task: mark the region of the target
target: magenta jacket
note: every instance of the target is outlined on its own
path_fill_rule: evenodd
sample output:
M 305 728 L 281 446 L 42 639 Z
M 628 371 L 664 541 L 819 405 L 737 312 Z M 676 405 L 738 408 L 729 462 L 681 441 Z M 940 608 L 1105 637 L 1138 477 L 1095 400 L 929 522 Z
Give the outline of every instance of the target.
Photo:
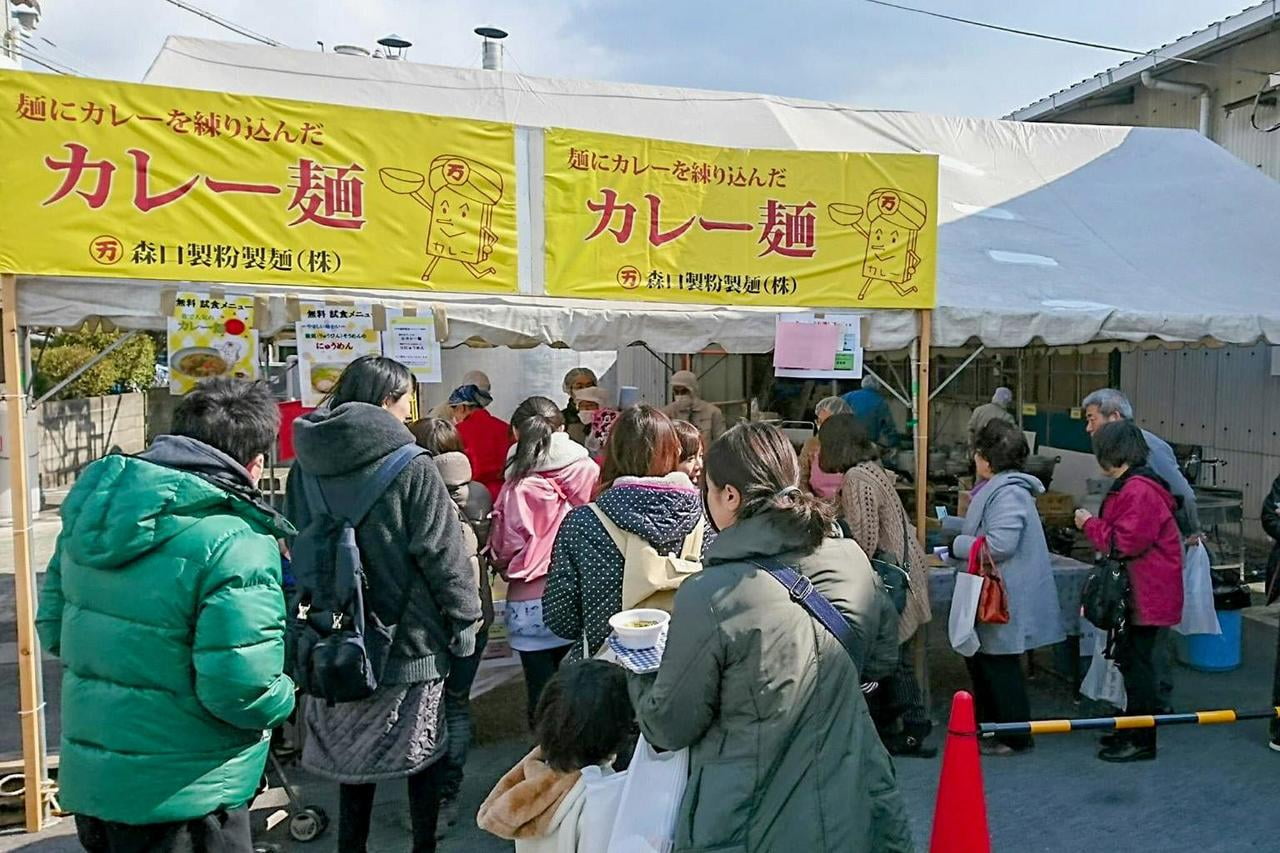
M 1144 473 L 1130 473 L 1106 496 L 1099 515 L 1085 523 L 1084 532 L 1099 553 L 1109 553 L 1114 545 L 1117 555 L 1127 559 L 1133 600 L 1134 620 L 1137 625 L 1168 627 L 1181 622 L 1183 604 L 1182 541 L 1173 513 L 1175 502 L 1169 491 L 1157 481 Z

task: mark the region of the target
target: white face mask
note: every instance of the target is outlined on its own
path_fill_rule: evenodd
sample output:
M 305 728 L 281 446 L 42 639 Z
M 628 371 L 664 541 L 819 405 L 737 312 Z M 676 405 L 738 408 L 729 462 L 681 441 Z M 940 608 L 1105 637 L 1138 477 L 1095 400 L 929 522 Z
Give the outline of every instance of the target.
M 578 414 L 582 423 L 589 425 L 594 422 L 597 412 L 596 410 L 580 410 Z

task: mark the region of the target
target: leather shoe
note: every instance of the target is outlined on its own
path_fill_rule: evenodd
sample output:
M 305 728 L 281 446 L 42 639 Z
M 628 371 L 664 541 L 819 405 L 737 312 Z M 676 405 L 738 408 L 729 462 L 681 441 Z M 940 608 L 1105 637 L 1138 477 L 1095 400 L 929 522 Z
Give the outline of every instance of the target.
M 1127 763 L 1139 761 L 1152 760 L 1156 758 L 1156 748 L 1152 746 L 1143 746 L 1130 742 L 1123 742 L 1100 750 L 1098 756 L 1101 760 L 1113 763 Z
M 1116 746 L 1125 742 L 1124 734 L 1115 730 L 1102 736 L 1099 740 L 1100 747 L 1104 748 L 1108 748 Z

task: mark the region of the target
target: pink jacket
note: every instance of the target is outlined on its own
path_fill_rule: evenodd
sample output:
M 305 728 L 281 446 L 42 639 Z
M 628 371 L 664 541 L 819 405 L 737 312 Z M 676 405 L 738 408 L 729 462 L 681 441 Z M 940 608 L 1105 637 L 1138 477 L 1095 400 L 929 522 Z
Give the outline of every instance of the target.
M 546 456 L 534 470 L 519 480 L 507 480 L 502 486 L 495 504 L 488 548 L 492 562 L 509 582 L 508 601 L 532 601 L 542 597 L 556 535 L 562 522 L 571 509 L 589 503 L 599 475 L 598 465 L 589 458 L 587 450 L 574 442 L 564 433 L 555 433 Z
M 1110 493 L 1104 501 L 1099 515 L 1086 522 L 1083 531 L 1099 553 L 1110 553 L 1113 545 L 1118 556 L 1127 557 L 1136 625 L 1168 627 L 1181 622 L 1183 604 L 1182 541 L 1173 513 L 1175 502 L 1169 491 L 1156 481 L 1141 474 L 1133 474 L 1126 479 L 1118 490 Z

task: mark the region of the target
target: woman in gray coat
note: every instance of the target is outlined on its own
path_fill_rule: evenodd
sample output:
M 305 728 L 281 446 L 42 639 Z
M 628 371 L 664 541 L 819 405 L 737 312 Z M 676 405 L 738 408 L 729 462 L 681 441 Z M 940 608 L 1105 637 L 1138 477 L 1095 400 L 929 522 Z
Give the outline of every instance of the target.
M 1010 621 L 1006 624 L 978 623 L 980 650 L 966 661 L 973 681 L 977 715 L 982 722 L 1016 722 L 1032 719 L 1020 657 L 1024 652 L 1066 639 L 1048 550 L 1035 499 L 1046 490 L 1039 480 L 1021 471 L 1029 452 L 1026 440 L 1018 428 L 997 420 L 984 427 L 975 438 L 975 464 L 978 475 L 990 481 L 978 493 L 966 514 L 963 532 L 953 543 L 952 554 L 966 560 L 978 536 L 983 538 L 1008 591 Z M 1010 755 L 1032 748 L 1032 737 L 1019 735 L 981 743 L 986 754 Z
M 690 577 L 678 590 L 664 655 L 656 676 L 631 676 L 630 688 L 645 739 L 660 749 L 690 749 L 690 778 L 683 797 L 674 842 L 675 853 L 777 851 L 910 851 L 913 843 L 889 758 L 869 715 L 859 682 L 891 674 L 898 662 L 896 614 L 865 554 L 852 540 L 831 538 L 831 508 L 798 490 L 798 460 L 789 442 L 774 426 L 748 422 L 732 429 L 710 447 L 705 471 L 709 516 L 722 532 L 711 547 L 702 572 Z M 772 559 L 794 568 L 842 613 L 856 634 L 850 651 L 759 565 Z

